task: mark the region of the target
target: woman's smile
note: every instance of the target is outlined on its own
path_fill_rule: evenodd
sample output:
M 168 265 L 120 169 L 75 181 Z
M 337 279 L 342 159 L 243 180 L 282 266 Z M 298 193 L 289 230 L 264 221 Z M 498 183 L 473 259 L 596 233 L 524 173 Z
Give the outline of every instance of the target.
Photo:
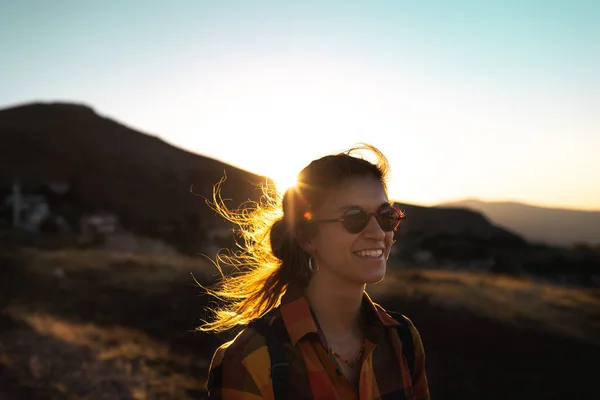
M 379 248 L 380 249 L 371 249 L 361 250 L 353 253 L 356 255 L 361 258 L 366 259 L 370 259 L 383 260 L 383 256 L 384 252 L 383 249 Z

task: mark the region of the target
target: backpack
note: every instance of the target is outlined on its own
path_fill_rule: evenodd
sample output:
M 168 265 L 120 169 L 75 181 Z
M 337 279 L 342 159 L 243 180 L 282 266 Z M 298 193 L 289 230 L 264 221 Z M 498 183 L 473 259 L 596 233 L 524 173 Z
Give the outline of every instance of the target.
M 283 344 L 265 318 L 261 318 L 252 322 L 250 325 L 255 331 L 265 337 L 268 350 L 271 362 L 271 375 L 273 386 L 274 400 L 286 399 L 288 394 L 289 364 L 285 357 Z M 414 345 L 409 321 L 405 316 L 400 314 L 404 323 L 397 326 L 397 331 L 402 344 L 402 348 L 407 361 L 411 376 L 414 372 Z

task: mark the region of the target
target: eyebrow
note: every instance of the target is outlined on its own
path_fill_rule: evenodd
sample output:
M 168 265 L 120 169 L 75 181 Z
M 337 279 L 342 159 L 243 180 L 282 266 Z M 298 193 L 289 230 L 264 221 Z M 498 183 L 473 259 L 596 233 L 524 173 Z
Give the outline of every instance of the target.
M 337 209 L 340 211 L 345 211 L 351 209 L 359 208 L 360 209 L 365 209 L 362 206 L 353 204 L 354 205 L 348 205 L 342 206 Z M 376 208 L 379 209 L 384 206 L 389 206 L 392 204 L 388 202 L 383 202 Z

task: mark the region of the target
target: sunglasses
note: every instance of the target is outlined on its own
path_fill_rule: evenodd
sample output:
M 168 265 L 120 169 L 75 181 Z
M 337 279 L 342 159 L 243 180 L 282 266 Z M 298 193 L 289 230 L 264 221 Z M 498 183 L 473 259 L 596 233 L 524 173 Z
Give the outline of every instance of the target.
M 341 218 L 329 219 L 311 220 L 310 215 L 308 216 L 308 220 L 313 223 L 342 222 L 343 226 L 348 233 L 355 234 L 361 233 L 367 226 L 372 216 L 374 216 L 379 225 L 384 232 L 388 232 L 395 231 L 398 227 L 401 221 L 406 218 L 405 213 L 390 205 L 382 206 L 377 212 L 367 213 L 363 208 L 355 207 L 351 208 L 346 211 Z

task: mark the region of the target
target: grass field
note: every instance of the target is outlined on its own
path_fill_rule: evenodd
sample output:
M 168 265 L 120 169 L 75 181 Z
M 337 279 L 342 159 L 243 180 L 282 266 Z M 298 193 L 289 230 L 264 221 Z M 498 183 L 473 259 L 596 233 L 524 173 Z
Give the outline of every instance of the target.
M 447 309 L 466 310 L 481 316 L 492 318 L 515 327 L 526 327 L 559 334 L 592 344 L 600 345 L 600 290 L 594 290 L 561 286 L 557 284 L 539 282 L 531 278 L 523 278 L 482 273 L 439 270 L 424 270 L 404 269 L 393 273 L 389 274 L 383 282 L 368 289 L 374 297 L 382 298 L 391 297 L 421 301 Z
M 218 344 L 227 337 L 192 332 L 204 315 L 208 299 L 195 284 L 191 274 L 203 284 L 216 277 L 216 269 L 205 260 L 171 255 L 135 254 L 93 250 L 42 251 L 31 249 L 13 249 L 0 253 L 0 290 L 0 399 L 205 399 L 204 385 L 210 356 Z M 595 371 L 581 367 L 582 363 L 595 362 L 600 355 L 600 299 L 597 292 L 542 283 L 531 280 L 463 272 L 391 268 L 385 281 L 368 289 L 374 300 L 411 317 L 421 332 L 428 356 L 428 370 L 432 395 L 435 399 L 558 398 L 597 399 L 600 395 L 595 383 Z

